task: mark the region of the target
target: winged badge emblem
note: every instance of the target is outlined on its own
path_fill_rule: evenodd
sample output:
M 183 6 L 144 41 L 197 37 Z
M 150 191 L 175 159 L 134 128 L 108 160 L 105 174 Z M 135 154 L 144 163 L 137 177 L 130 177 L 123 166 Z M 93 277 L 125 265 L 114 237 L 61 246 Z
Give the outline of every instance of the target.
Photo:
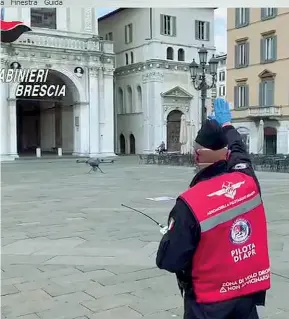
M 237 191 L 235 190 L 242 186 L 245 182 L 246 181 L 244 181 L 233 184 L 232 182 L 227 182 L 222 185 L 222 189 L 221 189 L 217 191 L 207 195 L 209 197 L 217 196 L 221 196 L 224 195 L 224 196 L 229 198 L 234 199 Z

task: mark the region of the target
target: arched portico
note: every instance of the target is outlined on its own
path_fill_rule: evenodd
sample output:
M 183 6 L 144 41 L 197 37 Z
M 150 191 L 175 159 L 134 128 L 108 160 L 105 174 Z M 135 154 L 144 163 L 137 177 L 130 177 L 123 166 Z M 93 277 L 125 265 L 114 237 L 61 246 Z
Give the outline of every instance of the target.
M 77 89 L 73 91 L 73 97 L 75 101 L 75 103 L 82 103 L 86 101 L 87 101 L 87 95 L 79 79 L 71 71 L 59 66 L 55 67 L 52 67 L 48 70 L 53 74 L 57 74 L 58 77 L 62 79 L 63 82 L 67 83 L 68 86 L 72 88 L 76 88 Z M 19 83 L 15 82 L 13 83 L 12 83 L 8 86 L 9 90 L 9 99 L 15 99 L 17 87 Z
M 65 92 L 64 96 L 49 96 L 47 95 L 43 97 L 27 96 L 16 97 L 16 91 L 19 84 L 26 84 L 24 83 L 14 83 L 10 87 L 8 92 L 8 133 L 7 154 L 14 158 L 24 154 L 35 155 L 35 149 L 40 147 L 42 152 L 53 153 L 57 153 L 57 148 L 62 148 L 63 153 L 83 155 L 89 153 L 89 104 L 86 100 L 86 95 L 83 87 L 75 76 L 69 71 L 62 68 L 57 69 L 49 69 L 49 71 L 46 83 L 38 83 L 40 84 L 65 86 Z

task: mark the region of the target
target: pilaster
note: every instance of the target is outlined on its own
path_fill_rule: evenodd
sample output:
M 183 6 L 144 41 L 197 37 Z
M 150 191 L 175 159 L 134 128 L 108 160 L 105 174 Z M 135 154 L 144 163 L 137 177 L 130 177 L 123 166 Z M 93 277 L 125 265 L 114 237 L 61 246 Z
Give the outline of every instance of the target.
M 8 96 L 8 87 L 7 83 L 2 82 L 0 83 L 1 87 L 0 91 L 1 97 L 0 113 L 1 117 L 1 146 L 0 144 L 1 150 L 1 160 L 3 160 L 7 158 L 9 147 L 8 148 L 9 133 L 9 126 L 8 119 L 9 121 L 8 104 L 7 98 Z M 1 69 L 3 68 L 7 68 L 7 62 L 9 62 L 5 59 L 1 59 Z
M 17 123 L 16 104 L 16 99 L 10 99 L 8 100 L 9 120 L 9 130 L 10 132 L 9 149 L 10 147 L 9 152 L 10 157 L 16 158 L 20 157 L 18 156 L 17 147 Z
M 100 153 L 100 129 L 99 106 L 99 67 L 89 67 L 89 95 L 90 99 L 89 108 L 89 154 L 91 157 L 95 156 Z
M 104 119 L 105 117 L 105 122 L 104 127 L 103 134 L 101 134 L 102 145 L 101 149 L 101 153 L 108 155 L 114 155 L 114 129 L 115 131 L 114 124 L 114 85 L 113 80 L 114 82 L 113 75 L 114 69 L 111 67 L 104 67 L 103 70 L 104 92 L 104 101 L 103 108 L 105 108 Z
M 161 95 L 162 88 L 162 84 L 164 79 L 163 73 L 159 71 L 149 71 L 144 73 L 142 78 L 143 82 L 144 94 L 144 153 L 150 153 L 154 151 L 157 146 L 161 143 L 163 135 L 163 127 Z

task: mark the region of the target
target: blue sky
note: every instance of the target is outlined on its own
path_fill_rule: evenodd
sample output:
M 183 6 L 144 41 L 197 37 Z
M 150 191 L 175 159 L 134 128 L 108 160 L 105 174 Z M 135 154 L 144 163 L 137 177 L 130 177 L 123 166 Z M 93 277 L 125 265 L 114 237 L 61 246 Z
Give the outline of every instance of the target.
M 217 53 L 225 52 L 226 54 L 227 48 L 226 50 L 227 42 L 226 30 L 227 18 L 227 10 L 223 8 L 218 8 L 220 9 L 215 10 L 215 44 Z M 97 8 L 97 13 L 99 17 L 104 15 L 116 9 L 117 8 Z

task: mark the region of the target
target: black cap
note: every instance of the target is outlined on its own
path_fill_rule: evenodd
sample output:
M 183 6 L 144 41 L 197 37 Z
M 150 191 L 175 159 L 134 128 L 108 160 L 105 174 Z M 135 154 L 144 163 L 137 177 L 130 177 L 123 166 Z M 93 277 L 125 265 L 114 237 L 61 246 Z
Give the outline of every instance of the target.
M 216 120 L 206 120 L 206 121 L 202 126 L 197 135 L 195 142 L 204 147 L 213 150 L 218 150 L 223 148 L 227 146 L 227 140 L 222 128 L 218 123 Z

